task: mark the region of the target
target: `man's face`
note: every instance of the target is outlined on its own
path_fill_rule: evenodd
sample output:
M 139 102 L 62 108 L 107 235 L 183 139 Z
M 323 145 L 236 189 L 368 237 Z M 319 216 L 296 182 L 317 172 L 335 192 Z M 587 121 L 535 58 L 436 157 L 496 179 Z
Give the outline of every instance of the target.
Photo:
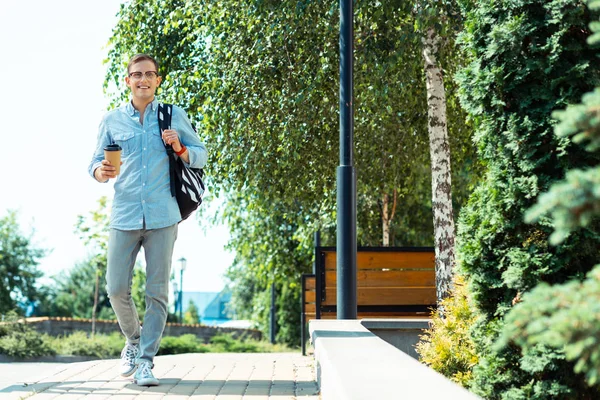
M 127 85 L 131 90 L 133 98 L 141 100 L 151 100 L 154 96 L 156 90 L 161 82 L 161 78 L 155 68 L 154 63 L 148 60 L 144 60 L 134 64 L 130 67 L 129 74 L 125 79 Z

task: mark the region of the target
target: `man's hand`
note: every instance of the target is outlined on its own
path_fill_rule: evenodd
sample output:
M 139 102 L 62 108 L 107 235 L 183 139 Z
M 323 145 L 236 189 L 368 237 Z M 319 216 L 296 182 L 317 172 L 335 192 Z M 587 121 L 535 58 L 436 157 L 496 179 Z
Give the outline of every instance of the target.
M 176 153 L 180 151 L 182 147 L 179 139 L 178 134 L 175 130 L 171 129 L 167 129 L 169 130 L 164 130 L 162 133 L 162 138 L 164 142 L 168 145 L 171 145 L 173 149 Z
M 94 170 L 94 175 L 99 182 L 105 182 L 112 178 L 116 178 L 116 168 L 107 160 L 102 160 L 102 165 Z M 121 166 L 123 163 L 121 160 Z

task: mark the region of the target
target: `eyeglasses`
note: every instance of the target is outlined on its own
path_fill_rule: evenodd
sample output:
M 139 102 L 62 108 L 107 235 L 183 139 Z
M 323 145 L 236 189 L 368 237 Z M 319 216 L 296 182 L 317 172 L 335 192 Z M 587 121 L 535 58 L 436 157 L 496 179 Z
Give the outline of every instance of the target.
M 156 71 L 148 71 L 144 73 L 140 72 L 133 72 L 129 74 L 129 77 L 133 79 L 134 80 L 141 80 L 144 75 L 148 80 L 151 80 L 157 77 L 158 75 Z

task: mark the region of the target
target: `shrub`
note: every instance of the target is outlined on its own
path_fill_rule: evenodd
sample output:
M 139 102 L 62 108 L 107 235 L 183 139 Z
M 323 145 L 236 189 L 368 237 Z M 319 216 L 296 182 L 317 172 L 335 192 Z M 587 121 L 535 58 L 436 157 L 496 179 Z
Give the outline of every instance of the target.
M 103 359 L 119 357 L 125 342 L 123 334 L 116 332 L 109 335 L 97 334 L 93 339 L 85 332 L 79 331 L 69 335 L 54 337 L 36 332 L 22 323 L 13 322 L 0 324 L 0 354 L 26 359 L 47 355 L 82 356 L 95 357 Z M 186 334 L 178 337 L 170 336 L 163 337 L 158 355 L 216 352 L 289 352 L 289 348 L 283 345 L 275 345 L 250 339 L 235 339 L 229 334 L 216 335 L 211 339 L 210 344 L 205 344 L 193 334 Z
M 194 334 L 186 334 L 178 337 L 167 336 L 162 339 L 158 355 L 193 353 L 204 353 L 209 351 L 207 347 L 203 344 L 200 341 Z
M 12 357 L 23 358 L 23 359 L 49 355 L 54 355 L 55 351 L 48 343 L 46 336 L 39 333 L 29 327 L 24 323 L 17 320 L 16 314 L 8 314 L 5 321 L 0 326 L 0 354 L 4 354 Z
M 237 352 L 244 353 L 246 352 L 251 353 L 256 352 L 260 352 L 259 348 L 256 341 L 250 340 L 238 340 L 234 339 L 231 335 L 223 334 L 221 335 L 217 335 L 211 338 L 210 342 L 211 346 L 211 351 L 216 352 Z
M 422 362 L 463 386 L 467 387 L 472 375 L 472 369 L 478 360 L 474 344 L 469 335 L 469 330 L 476 318 L 468 303 L 467 289 L 461 276 L 456 276 L 453 290 L 449 297 L 441 301 L 439 309 L 435 311 L 432 320 L 432 327 L 424 332 L 416 348 Z M 441 310 L 444 310 L 444 319 L 441 315 Z
M 108 335 L 95 335 L 94 338 L 89 337 L 87 333 L 80 331 L 69 335 L 52 338 L 48 338 L 48 341 L 57 354 L 63 355 L 86 356 L 102 358 L 109 358 L 118 357 L 124 344 L 123 336 L 119 333 L 115 333 Z

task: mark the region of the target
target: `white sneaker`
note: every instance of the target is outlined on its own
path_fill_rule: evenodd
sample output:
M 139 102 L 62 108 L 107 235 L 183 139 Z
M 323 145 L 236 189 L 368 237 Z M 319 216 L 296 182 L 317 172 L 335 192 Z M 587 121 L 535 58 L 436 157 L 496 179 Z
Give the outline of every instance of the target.
M 137 370 L 134 376 L 134 383 L 140 386 L 159 386 L 159 379 L 155 378 L 152 372 L 153 363 L 147 360 L 140 360 L 138 366 Z
M 139 344 L 132 344 L 127 342 L 121 353 L 121 357 L 120 372 L 121 376 L 127 377 L 134 373 L 137 367 L 136 360 L 139 354 Z

